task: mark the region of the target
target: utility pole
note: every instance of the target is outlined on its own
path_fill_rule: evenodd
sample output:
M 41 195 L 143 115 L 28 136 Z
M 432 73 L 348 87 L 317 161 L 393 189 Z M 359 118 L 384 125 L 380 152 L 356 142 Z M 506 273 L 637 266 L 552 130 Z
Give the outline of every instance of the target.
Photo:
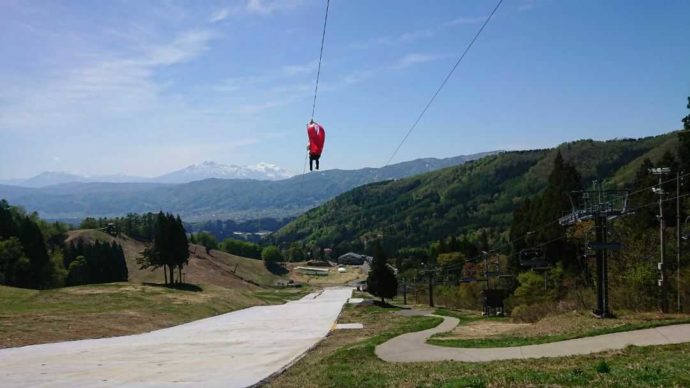
M 430 307 L 434 307 L 433 293 L 433 271 L 429 271 L 427 272 L 428 276 L 429 298 L 429 305 Z
M 651 189 L 658 195 L 659 214 L 656 216 L 659 220 L 660 246 L 660 261 L 658 264 L 658 268 L 660 273 L 658 282 L 659 290 L 659 310 L 664 313 L 668 313 L 667 288 L 665 282 L 665 250 L 664 233 L 665 225 L 663 209 L 663 198 L 666 193 L 663 189 L 662 184 L 663 176 L 670 174 L 670 168 L 666 167 L 648 169 L 652 174 L 658 176 L 658 186 Z
M 425 268 L 423 272 L 427 275 L 428 279 L 429 304 L 430 307 L 434 307 L 433 292 L 433 278 L 435 271 L 435 265 L 429 264 L 425 265 L 423 262 L 422 265 Z
M 680 273 L 681 242 L 681 224 L 680 201 L 681 171 L 677 169 L 676 176 L 676 245 L 677 267 L 676 273 L 677 277 L 677 312 L 681 313 L 681 306 Z
M 405 278 L 403 278 L 403 299 L 404 297 L 403 304 L 406 305 L 407 305 L 406 299 L 407 289 L 407 283 Z

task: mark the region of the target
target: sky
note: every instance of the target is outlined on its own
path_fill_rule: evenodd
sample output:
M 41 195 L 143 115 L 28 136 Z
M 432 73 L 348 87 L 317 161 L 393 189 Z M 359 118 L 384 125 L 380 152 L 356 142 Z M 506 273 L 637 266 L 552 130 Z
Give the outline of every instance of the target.
M 48 1 L 0 0 L 0 179 L 26 178 L 44 171 L 65 171 L 88 175 L 122 174 L 152 177 L 207 160 L 230 164 L 251 165 L 267 161 L 301 174 L 306 150 L 305 124 L 310 118 L 326 0 L 146 1 Z M 680 129 L 690 91 L 690 1 L 506 0 L 391 163 L 425 157 L 447 157 L 486 151 L 543 148 L 582 138 L 605 139 L 649 136 Z M 327 137 L 321 167 L 347 169 L 383 166 L 495 4 L 496 0 L 331 0 L 315 117 L 326 129 Z

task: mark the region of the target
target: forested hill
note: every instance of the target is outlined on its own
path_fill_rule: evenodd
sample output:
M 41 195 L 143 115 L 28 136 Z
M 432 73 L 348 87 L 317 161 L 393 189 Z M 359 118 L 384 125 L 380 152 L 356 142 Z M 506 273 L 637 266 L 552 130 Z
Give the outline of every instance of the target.
M 497 233 L 505 232 L 510 225 L 513 209 L 526 197 L 544 190 L 556 153 L 556 149 L 541 150 L 506 152 L 461 165 L 409 178 L 365 185 L 347 192 L 299 217 L 272 235 L 272 239 L 277 243 L 288 243 L 298 241 L 323 247 L 333 247 L 336 253 L 364 250 L 364 240 L 382 236 L 387 251 L 394 252 L 402 248 L 424 246 L 440 238 L 474 231 L 486 227 Z M 675 132 L 655 137 L 605 141 L 583 140 L 564 144 L 558 147 L 565 160 L 575 165 L 582 177 L 583 185 L 588 186 L 593 179 L 605 179 L 613 186 L 624 186 L 632 180 L 637 169 L 644 159 L 659 160 L 665 151 L 674 149 L 677 142 Z
M 263 217 L 281 218 L 295 216 L 359 185 L 389 179 L 397 179 L 464 163 L 494 153 L 481 153 L 444 159 L 427 158 L 390 165 L 382 168 L 367 168 L 356 170 L 337 170 L 317 171 L 278 181 L 264 181 L 244 179 L 209 179 L 190 183 L 169 185 L 149 183 L 69 183 L 41 188 L 30 188 L 0 185 L 0 197 L 30 210 L 39 212 L 42 217 L 53 219 L 81 219 L 87 217 L 107 217 L 122 216 L 128 213 L 140 213 L 164 211 L 180 214 L 187 222 L 212 219 L 255 219 Z M 326 161 L 322 161 L 322 166 L 327 166 Z

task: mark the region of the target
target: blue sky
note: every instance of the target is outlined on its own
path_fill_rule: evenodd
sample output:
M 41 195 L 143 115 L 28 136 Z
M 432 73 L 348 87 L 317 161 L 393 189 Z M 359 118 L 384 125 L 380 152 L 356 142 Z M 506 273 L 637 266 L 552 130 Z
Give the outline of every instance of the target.
M 0 179 L 27 177 L 49 169 L 94 175 L 119 173 L 152 176 L 206 160 L 238 164 L 273 163 L 300 173 L 307 141 L 304 126 L 310 115 L 325 0 L 151 1 L 26 1 L 0 0 Z M 393 162 L 423 157 L 444 157 L 498 149 L 540 148 L 582 138 L 604 139 L 653 135 L 680 128 L 690 90 L 690 1 L 506 0 L 500 9 Z M 383 165 L 496 2 L 492 1 L 332 0 L 315 118 L 326 127 L 327 138 L 322 167 L 347 169 Z

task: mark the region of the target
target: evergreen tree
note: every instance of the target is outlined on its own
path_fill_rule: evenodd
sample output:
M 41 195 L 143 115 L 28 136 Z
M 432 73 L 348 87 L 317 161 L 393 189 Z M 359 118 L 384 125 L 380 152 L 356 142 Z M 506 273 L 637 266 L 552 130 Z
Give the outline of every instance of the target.
M 43 236 L 38 225 L 27 216 L 20 221 L 19 228 L 19 239 L 26 255 L 30 261 L 32 276 L 30 288 L 44 288 L 48 285 L 52 272 L 52 267 Z
M 374 254 L 371 269 L 368 275 L 367 282 L 367 291 L 372 295 L 380 297 L 383 304 L 385 298 L 394 298 L 397 294 L 398 283 L 396 277 L 392 270 L 387 264 L 387 259 L 380 242 L 376 240 L 374 248 Z
M 10 205 L 4 200 L 0 200 L 0 239 L 7 239 L 14 236 L 18 235 L 17 227 L 15 221 L 13 220 L 13 216 Z
M 175 254 L 174 259 L 174 264 L 178 270 L 178 278 L 181 283 L 182 281 L 182 274 L 181 272 L 184 265 L 188 264 L 189 252 L 189 245 L 185 229 L 181 219 L 179 215 L 173 220 L 174 224 L 174 250 Z
M 572 164 L 565 162 L 559 149 L 555 156 L 553 169 L 548 179 L 548 185 L 543 193 L 530 200 L 523 202 L 522 206 L 515 210 L 510 236 L 514 243 L 513 248 L 516 253 L 525 248 L 538 247 L 544 251 L 547 260 L 553 264 L 561 261 L 565 267 L 582 267 L 585 263 L 578 260 L 576 246 L 566 241 L 566 229 L 554 222 L 564 214 L 572 210 L 570 199 L 571 192 L 581 190 L 581 176 Z M 511 266 L 515 267 L 517 263 L 513 262 Z
M 633 211 L 632 214 L 623 218 L 623 222 L 625 222 L 637 232 L 641 232 L 658 224 L 656 217 L 659 208 L 651 205 L 658 199 L 650 188 L 658 183 L 657 177 L 650 173 L 649 170 L 655 167 L 650 159 L 646 158 L 637 170 L 633 186 L 634 195 L 631 196 L 630 203 L 630 207 Z
M 29 260 L 25 255 L 20 241 L 15 237 L 11 237 L 5 240 L 0 240 L 0 284 L 5 284 L 10 286 L 25 287 L 30 287 L 30 272 L 29 268 L 30 264 Z
M 678 138 L 679 142 L 678 153 L 680 169 L 686 173 L 690 172 L 690 113 L 682 119 L 684 129 L 678 133 Z M 690 97 L 688 97 L 688 103 L 687 108 L 690 109 Z
M 174 271 L 177 267 L 180 275 L 182 266 L 186 264 L 189 256 L 188 243 L 185 230 L 179 217 L 175 218 L 172 214 L 165 214 L 161 211 L 156 218 L 155 228 L 152 233 L 154 237 L 152 246 L 144 250 L 142 257 L 138 258 L 137 261 L 141 269 L 156 269 L 163 266 L 166 284 L 175 282 L 174 277 Z

